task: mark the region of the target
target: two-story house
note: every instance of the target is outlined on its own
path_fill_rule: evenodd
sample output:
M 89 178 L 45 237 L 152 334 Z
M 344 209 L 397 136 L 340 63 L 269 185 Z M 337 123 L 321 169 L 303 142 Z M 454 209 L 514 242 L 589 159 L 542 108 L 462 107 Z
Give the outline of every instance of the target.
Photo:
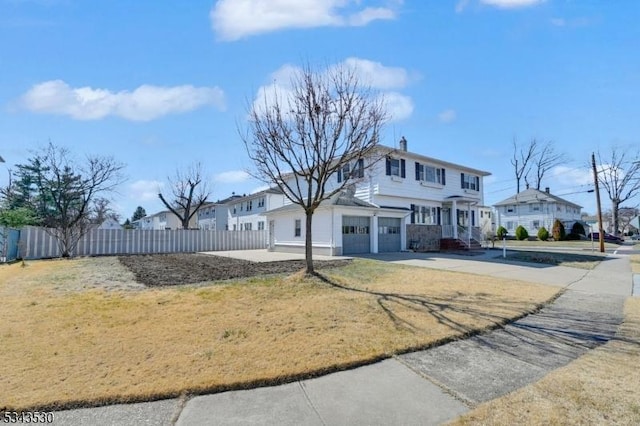
M 418 250 L 439 250 L 443 240 L 449 239 L 470 244 L 472 239 L 479 239 L 479 207 L 484 204 L 483 191 L 483 179 L 488 172 L 436 159 L 407 151 L 407 141 L 403 138 L 400 142 L 400 150 L 379 145 L 373 157 L 378 160 L 367 168 L 364 162 L 373 161 L 367 158 L 346 166 L 333 177 L 336 184 L 340 183 L 346 173 L 357 178 L 352 185 L 320 205 L 314 214 L 312 223 L 313 251 L 319 254 L 338 255 L 400 251 L 409 249 Z M 303 210 L 299 206 L 290 204 L 278 209 L 266 212 L 269 223 L 269 250 L 303 252 L 305 241 L 305 218 Z
M 204 230 L 221 231 L 228 230 L 228 211 L 232 202 L 243 197 L 234 193 L 231 196 L 225 199 L 214 202 L 205 203 L 197 212 L 197 228 Z
M 551 194 L 548 187 L 545 191 L 529 188 L 494 205 L 497 217 L 496 225 L 505 227 L 510 235 L 515 235 L 515 231 L 518 226 L 522 225 L 532 237 L 536 235 L 541 226 L 551 232 L 555 220 L 560 220 L 569 232 L 576 221 L 581 221 L 581 206 Z
M 271 188 L 265 190 L 233 199 L 226 203 L 226 223 L 227 229 L 233 231 L 262 230 L 266 230 L 266 222 L 265 211 L 271 210 L 284 206 L 284 195 L 280 189 L 276 188 Z
M 171 230 L 182 229 L 182 224 L 178 217 L 169 210 L 165 210 L 154 214 L 146 216 L 138 220 L 132 222 L 134 229 L 149 230 Z M 195 215 L 190 219 L 190 228 L 196 228 L 197 219 Z

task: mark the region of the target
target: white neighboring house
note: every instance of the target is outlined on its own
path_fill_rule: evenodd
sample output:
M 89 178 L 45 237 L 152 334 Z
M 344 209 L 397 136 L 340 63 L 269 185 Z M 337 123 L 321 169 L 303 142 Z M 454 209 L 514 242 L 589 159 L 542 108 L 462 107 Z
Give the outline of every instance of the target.
M 113 218 L 107 218 L 98 226 L 94 229 L 120 229 L 124 228 L 122 226 L 117 219 Z
M 483 178 L 491 173 L 468 167 L 447 162 L 408 151 L 406 139 L 402 138 L 399 150 L 379 145 L 376 150 L 385 157 L 364 172 L 364 162 L 347 165 L 333 177 L 335 184 L 341 183 L 345 172 L 356 177 L 354 183 L 337 195 L 321 204 L 313 215 L 312 227 L 313 251 L 318 254 L 341 255 L 364 253 L 393 252 L 410 249 L 419 250 L 438 250 L 442 247 L 449 248 L 443 241 L 459 242 L 469 247 L 474 239 L 480 240 L 478 210 L 483 204 Z M 305 238 L 305 213 L 298 205 L 289 204 L 266 213 L 269 223 L 269 249 L 276 251 L 304 252 Z
M 131 222 L 135 229 L 148 230 L 171 230 L 182 229 L 182 225 L 178 217 L 169 210 L 165 210 L 151 215 L 146 216 L 138 220 Z M 197 214 L 192 217 L 189 228 L 196 228 L 197 220 Z
M 228 210 L 230 205 L 229 203 L 243 196 L 232 194 L 231 196 L 225 199 L 210 203 L 205 204 L 198 210 L 197 217 L 197 228 L 204 230 L 228 230 Z
M 266 230 L 266 211 L 276 209 L 283 206 L 285 201 L 285 197 L 281 190 L 277 188 L 272 188 L 236 198 L 227 202 L 227 207 L 226 211 L 227 217 L 226 221 L 227 229 L 233 231 L 262 230 Z
M 543 191 L 531 188 L 525 190 L 494 205 L 497 216 L 497 226 L 504 226 L 510 235 L 515 235 L 516 228 L 521 225 L 525 228 L 530 236 L 535 236 L 540 228 L 544 227 L 551 233 L 555 219 L 561 220 L 568 234 L 576 221 L 581 222 L 581 206 L 551 194 L 548 187 Z

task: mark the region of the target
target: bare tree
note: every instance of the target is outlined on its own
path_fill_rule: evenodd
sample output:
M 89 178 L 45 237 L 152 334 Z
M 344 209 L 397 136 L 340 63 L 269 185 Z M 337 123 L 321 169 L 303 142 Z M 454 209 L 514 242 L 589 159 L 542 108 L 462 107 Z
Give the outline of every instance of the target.
M 198 162 L 188 167 L 184 170 L 176 170 L 175 178 L 168 178 L 171 194 L 169 201 L 161 192 L 158 195 L 161 201 L 180 221 L 183 229 L 189 229 L 189 224 L 192 218 L 207 200 L 210 194 L 207 183 L 204 178 L 201 163 Z
M 88 231 L 92 206 L 100 194 L 110 192 L 125 179 L 121 173 L 124 166 L 110 157 L 88 156 L 84 162 L 74 161 L 68 150 L 54 145 L 50 142 L 47 147 L 39 151 L 25 164 L 17 166 L 22 186 L 27 187 L 31 194 L 24 199 L 25 205 L 37 215 L 39 224 L 45 227 L 45 231 L 56 239 L 62 257 L 71 257 L 79 240 Z
M 569 160 L 564 153 L 556 151 L 553 142 L 548 141 L 538 149 L 536 153 L 534 154 L 533 163 L 536 173 L 535 180 L 535 189 L 540 190 L 544 176 L 552 169 L 557 166 L 564 164 Z
M 249 108 L 248 130 L 242 137 L 249 156 L 255 165 L 252 175 L 268 183 L 277 185 L 291 202 L 300 206 L 305 211 L 305 253 L 307 274 L 314 274 L 312 255 L 312 220 L 314 212 L 323 201 L 327 200 L 364 175 L 364 171 L 376 163 L 375 153 L 381 130 L 387 119 L 384 100 L 360 81 L 354 69 L 345 66 L 335 67 L 319 72 L 307 65 L 291 78 L 291 91 L 279 91 L 274 88 L 274 97 L 271 101 L 266 97 Z M 341 172 L 340 182 L 334 177 Z M 333 177 L 332 186 L 327 185 Z
M 619 212 L 621 204 L 634 197 L 640 193 L 640 150 L 634 153 L 628 148 L 612 147 L 609 158 L 603 158 L 598 151 L 598 181 L 604 187 L 611 202 L 613 221 L 613 233 L 618 236 L 619 230 Z
M 524 148 L 519 146 L 515 138 L 513 139 L 513 156 L 510 163 L 514 166 L 514 169 L 517 186 L 517 193 L 520 193 L 520 181 L 524 178 L 528 186 L 528 176 L 531 166 L 531 161 L 536 157 L 537 142 L 534 138 L 529 142 L 528 146 Z

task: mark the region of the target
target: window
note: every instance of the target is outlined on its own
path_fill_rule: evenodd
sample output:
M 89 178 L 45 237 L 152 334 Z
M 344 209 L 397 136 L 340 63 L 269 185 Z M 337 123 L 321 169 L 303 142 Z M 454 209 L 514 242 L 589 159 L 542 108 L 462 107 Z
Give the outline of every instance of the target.
M 411 224 L 427 224 L 429 225 L 438 224 L 441 212 L 441 208 L 437 207 L 424 206 L 412 204 L 411 207 Z
M 515 210 L 515 206 L 511 205 L 509 206 L 505 206 L 505 212 L 508 213 L 513 213 Z
M 461 174 L 461 187 L 462 189 L 466 189 L 478 191 L 480 190 L 479 178 L 478 176 L 462 173 Z
M 294 225 L 294 236 L 296 237 L 300 237 L 301 235 L 301 221 L 300 219 L 296 219 Z
M 532 225 L 534 229 L 539 229 L 540 227 L 540 221 L 538 220 L 534 220 L 533 222 L 532 220 Z
M 233 214 L 236 214 L 237 209 L 237 205 L 234 205 L 233 208 Z
M 259 221 L 258 224 L 258 230 L 264 230 L 265 222 L 263 221 Z
M 349 163 L 344 164 L 343 167 L 338 170 L 337 175 L 337 179 L 339 183 L 346 180 L 351 179 L 356 179 L 364 177 L 364 159 L 358 159 L 353 165 L 353 169 Z
M 514 228 L 514 222 L 512 221 L 507 221 L 506 224 L 506 228 L 509 230 L 513 230 Z
M 540 210 L 540 205 L 539 203 L 535 203 L 533 204 L 529 204 L 529 211 L 532 212 L 539 212 Z
M 398 176 L 404 178 L 406 177 L 405 168 L 405 159 L 386 158 L 386 175 L 391 176 Z
M 421 181 L 435 183 L 445 185 L 445 169 L 426 165 L 415 162 L 415 174 L 416 180 Z
M 400 226 L 379 226 L 379 234 L 400 234 Z
M 251 211 L 252 210 L 252 206 L 253 202 L 254 201 L 250 200 L 247 203 L 247 211 Z
M 237 225 L 235 224 L 233 224 L 233 231 L 236 231 L 237 229 Z
M 257 207 L 260 208 L 260 207 L 264 207 L 265 203 L 265 198 L 263 197 L 259 199 L 258 200 Z
M 244 230 L 248 231 L 252 230 L 252 223 L 245 223 L 244 226 Z

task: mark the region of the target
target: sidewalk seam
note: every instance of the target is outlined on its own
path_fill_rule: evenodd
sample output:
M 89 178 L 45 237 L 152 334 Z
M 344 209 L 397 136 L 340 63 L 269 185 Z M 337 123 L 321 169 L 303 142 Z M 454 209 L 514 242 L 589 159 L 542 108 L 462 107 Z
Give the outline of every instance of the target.
M 183 411 L 190 399 L 189 397 L 185 395 L 181 395 L 178 399 L 176 408 L 174 413 L 170 421 L 170 425 L 176 425 Z
M 322 425 L 326 426 L 327 424 L 324 420 L 319 412 L 311 400 L 311 399 L 306 391 L 306 390 L 302 381 L 298 381 L 298 384 L 306 400 L 310 406 L 316 414 L 320 420 L 322 424 Z
M 445 393 L 467 406 L 469 409 L 473 409 L 480 403 L 469 399 L 443 384 L 443 383 L 419 370 L 414 368 L 408 363 L 403 360 L 397 355 L 393 355 L 392 358 L 408 369 L 415 374 L 432 383 L 439 388 Z

